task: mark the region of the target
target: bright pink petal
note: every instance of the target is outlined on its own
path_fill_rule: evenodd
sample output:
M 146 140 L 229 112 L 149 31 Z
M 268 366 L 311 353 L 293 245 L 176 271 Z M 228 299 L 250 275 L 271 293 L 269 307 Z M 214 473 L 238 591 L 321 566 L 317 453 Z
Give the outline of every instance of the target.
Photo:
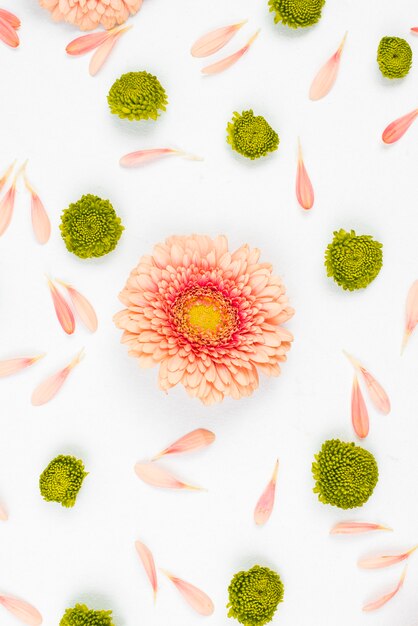
M 0 39 L 9 46 L 16 49 L 19 45 L 19 38 L 16 31 L 7 20 L 0 16 Z
M 98 329 L 98 321 L 96 313 L 93 307 L 86 297 L 84 296 L 72 286 L 60 280 L 58 282 L 65 287 L 71 299 L 71 301 L 77 314 L 80 318 L 83 324 L 93 333 Z
M 141 541 L 136 541 L 135 544 L 136 549 L 150 582 L 154 593 L 154 599 L 155 601 L 158 589 L 157 577 L 154 559 L 152 554 L 150 550 Z
M 342 522 L 337 524 L 331 529 L 330 534 L 335 535 L 340 534 L 345 535 L 360 534 L 369 532 L 374 531 L 391 531 L 392 529 L 382 525 L 374 523 L 358 522 Z
M 4 595 L 0 595 L 0 604 L 19 620 L 28 626 L 39 626 L 42 624 L 43 620 L 41 615 L 37 609 L 25 601 L 12 597 Z
M 311 85 L 309 95 L 310 99 L 316 101 L 326 96 L 332 88 L 336 80 L 338 74 L 342 53 L 347 35 L 346 33 L 338 49 L 320 70 L 314 79 Z
M 296 193 L 298 202 L 301 207 L 306 210 L 311 209 L 314 203 L 314 192 L 312 184 L 304 164 L 301 146 L 299 141 L 297 174 L 296 179 Z
M 108 31 L 105 31 L 84 35 L 75 39 L 68 44 L 66 48 L 66 52 L 70 55 L 75 56 L 82 55 L 89 52 L 93 50 L 99 46 L 110 37 L 111 37 L 111 33 Z
M 0 9 L 0 18 L 9 23 L 12 28 L 16 30 L 20 28 L 21 24 L 20 20 L 17 16 L 10 12 L 4 9 Z
M 71 363 L 61 370 L 48 378 L 35 389 L 32 395 L 31 401 L 34 406 L 39 406 L 47 403 L 58 393 L 68 376 L 73 369 L 82 359 L 84 355 L 84 350 L 81 350 L 71 362 Z
M 276 461 L 274 472 L 271 479 L 263 493 L 259 499 L 255 508 L 254 515 L 254 520 L 257 525 L 264 525 L 270 517 L 274 507 L 276 487 L 277 477 L 279 465 L 279 460 Z
M 190 452 L 209 446 L 215 441 L 215 434 L 208 430 L 200 428 L 202 429 L 197 429 L 185 435 L 173 443 L 151 459 L 154 461 L 166 455 Z
M 397 119 L 393 122 L 387 126 L 383 132 L 382 137 L 383 142 L 387 144 L 391 144 L 397 142 L 406 132 L 417 117 L 418 115 L 418 108 L 409 113 Z
M 360 559 L 358 562 L 358 566 L 363 569 L 378 569 L 388 567 L 399 563 L 409 558 L 412 553 L 418 548 L 418 546 L 414 546 L 414 547 L 407 551 L 399 554 L 391 555 L 379 555 L 375 557 L 371 557 Z
M 14 181 L 12 185 L 6 193 L 0 202 L 0 237 L 4 234 L 10 224 L 13 215 L 15 199 L 15 195 L 16 191 L 15 183 Z
M 155 463 L 151 462 L 149 463 L 137 463 L 135 466 L 135 471 L 138 477 L 144 482 L 152 486 L 161 488 L 172 489 L 203 490 L 201 488 L 187 484 L 177 478 L 166 470 Z
M 199 38 L 192 46 L 191 51 L 192 56 L 200 58 L 211 55 L 218 51 L 226 45 L 241 27 L 245 24 L 247 20 L 238 23 L 219 28 L 208 33 Z
M 51 294 L 56 314 L 59 322 L 64 331 L 68 334 L 73 334 L 75 330 L 75 321 L 74 316 L 71 309 L 69 305 L 59 290 L 58 290 L 50 279 L 48 279 L 48 284 Z
M 236 63 L 249 49 L 257 37 L 260 31 L 257 31 L 250 39 L 245 46 L 233 54 L 215 63 L 205 67 L 201 70 L 203 74 L 211 75 L 219 73 L 224 71 Z
M 369 432 L 369 418 L 367 408 L 359 385 L 357 376 L 354 375 L 352 391 L 351 406 L 351 410 L 352 422 L 355 433 L 360 438 L 366 438 Z
M 0 361 L 0 377 L 4 377 L 15 374 L 24 369 L 32 365 L 41 359 L 45 356 L 44 354 L 33 357 L 22 357 L 11 359 L 4 360 Z
M 393 598 L 399 591 L 403 585 L 406 575 L 407 568 L 405 568 L 398 583 L 394 589 L 390 592 L 382 596 L 376 600 L 367 604 L 363 607 L 363 611 L 368 612 L 376 610 L 380 608 Z
M 193 585 L 183 580 L 176 577 L 164 570 L 161 571 L 170 579 L 189 605 L 199 614 L 205 616 L 209 616 L 213 614 L 214 610 L 214 606 L 212 601 L 207 594 Z
M 402 353 L 405 348 L 410 337 L 415 328 L 418 323 L 418 280 L 416 280 L 411 286 L 408 293 L 406 304 L 406 308 L 405 331 L 402 346 Z

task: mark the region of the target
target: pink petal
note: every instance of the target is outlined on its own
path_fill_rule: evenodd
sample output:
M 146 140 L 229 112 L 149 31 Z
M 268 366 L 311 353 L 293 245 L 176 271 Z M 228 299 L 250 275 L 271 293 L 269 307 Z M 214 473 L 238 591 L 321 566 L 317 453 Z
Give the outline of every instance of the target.
M 134 167 L 143 165 L 166 156 L 180 156 L 190 160 L 202 160 L 200 157 L 178 150 L 170 148 L 158 148 L 154 149 L 148 149 L 132 152 L 122 157 L 119 162 L 121 166 L 128 167 Z
M 31 401 L 34 406 L 39 406 L 47 403 L 55 396 L 60 389 L 70 373 L 77 364 L 81 361 L 84 356 L 84 350 L 81 350 L 71 362 L 71 363 L 61 370 L 48 378 L 35 389 L 32 395 Z
M 0 520 L 3 521 L 7 521 L 9 517 L 7 511 L 4 507 L 4 506 L 0 504 Z
M 192 56 L 200 58 L 208 56 L 218 51 L 226 45 L 236 33 L 247 21 L 247 20 L 241 22 L 216 29 L 206 34 L 197 40 L 192 46 L 191 51 Z
M 89 72 L 91 76 L 95 76 L 104 64 L 111 52 L 114 46 L 121 35 L 132 28 L 132 25 L 113 32 L 110 37 L 103 42 L 97 49 L 92 58 L 90 62 L 89 68 Z
M 382 525 L 374 523 L 358 522 L 342 522 L 337 524 L 331 529 L 330 534 L 334 535 L 339 534 L 347 535 L 350 534 L 360 534 L 369 532 L 374 531 L 391 531 L 392 529 Z
M 418 323 L 418 280 L 416 280 L 411 286 L 408 293 L 406 305 L 406 312 L 405 331 L 402 346 L 402 353 L 405 348 L 410 337 L 415 328 Z
M 20 20 L 17 16 L 10 12 L 4 9 L 0 9 L 0 18 L 9 23 L 11 27 L 15 29 L 15 30 L 19 29 L 21 25 L 21 21 Z
M 32 365 L 41 359 L 45 356 L 44 354 L 33 357 L 22 357 L 0 361 L 0 377 L 4 377 L 15 374 L 23 369 Z
M 166 571 L 162 570 L 165 575 L 170 579 L 189 605 L 198 613 L 204 616 L 209 616 L 213 614 L 214 610 L 214 606 L 212 601 L 207 594 L 193 585 L 174 576 Z
M 412 27 L 411 30 L 412 33 L 417 34 L 418 34 L 418 27 Z
M 154 599 L 155 601 L 158 589 L 157 577 L 154 559 L 152 554 L 148 547 L 139 541 L 136 541 L 135 544 L 136 549 L 150 582 L 154 593 Z
M 264 525 L 270 517 L 274 507 L 276 486 L 279 463 L 277 459 L 272 477 L 263 493 L 259 499 L 255 508 L 254 515 L 254 520 L 257 525 Z
M 10 224 L 13 214 L 15 198 L 16 186 L 14 181 L 10 189 L 6 193 L 0 202 L 0 237 L 4 234 Z
M 190 485 L 183 482 L 155 463 L 151 462 L 149 463 L 137 463 L 135 466 L 135 472 L 140 479 L 149 485 L 161 488 L 172 489 L 203 490 L 202 488 Z
M 358 566 L 363 569 L 378 569 L 388 567 L 399 563 L 409 558 L 409 556 L 418 548 L 418 544 L 406 552 L 398 554 L 392 555 L 379 555 L 375 557 L 366 558 L 358 560 Z
M 299 140 L 297 173 L 296 180 L 296 193 L 298 202 L 301 207 L 306 210 L 311 209 L 314 203 L 314 190 L 304 164 L 301 145 Z
M 93 307 L 87 299 L 78 291 L 70 285 L 62 281 L 57 281 L 65 287 L 71 299 L 71 301 L 77 314 L 80 318 L 83 324 L 93 333 L 98 329 L 98 322 L 96 313 Z
M 28 626 L 40 626 L 43 620 L 41 615 L 36 608 L 24 601 L 10 596 L 0 595 L 0 604 L 18 619 Z
M 84 35 L 75 39 L 68 44 L 66 48 L 66 52 L 70 55 L 75 56 L 82 55 L 89 52 L 93 50 L 99 46 L 110 37 L 111 37 L 111 33 L 108 31 L 105 31 Z
M 358 383 L 358 379 L 356 375 L 354 375 L 352 391 L 351 406 L 351 410 L 352 422 L 355 433 L 360 438 L 366 438 L 369 432 L 369 418 L 368 413 L 361 390 Z
M 226 70 L 237 62 L 249 49 L 259 34 L 260 30 L 258 30 L 249 40 L 246 45 L 239 50 L 233 54 L 215 63 L 205 67 L 201 70 L 203 74 L 211 75 L 219 73 Z
M 64 331 L 68 334 L 73 334 L 75 330 L 75 321 L 74 316 L 69 305 L 63 296 L 50 279 L 48 279 L 48 284 L 51 294 L 56 314 L 59 322 Z
M 378 599 L 365 605 L 363 608 L 363 611 L 368 612 L 373 611 L 380 608 L 394 597 L 399 591 L 403 585 L 406 575 L 407 568 L 405 568 L 398 583 L 394 589 L 390 592 L 384 595 Z
M 19 47 L 19 38 L 16 31 L 13 27 L 8 20 L 4 19 L 4 17 L 0 16 L 0 39 L 9 46 L 15 48 Z
M 3 175 L 0 180 L 0 192 L 1 192 L 9 177 L 14 167 L 16 161 L 14 161 L 7 169 L 5 173 Z
M 370 398 L 376 408 L 385 415 L 389 413 L 391 408 L 389 397 L 381 385 L 361 363 L 351 355 L 344 351 L 344 353 L 358 372 L 360 372 L 366 384 L 366 388 Z
M 208 430 L 200 428 L 202 429 L 197 429 L 185 435 L 173 443 L 151 459 L 154 461 L 165 455 L 176 454 L 194 451 L 210 445 L 215 441 L 215 434 Z
M 41 200 L 29 183 L 25 175 L 25 184 L 31 195 L 31 215 L 33 231 L 38 242 L 42 245 L 47 243 L 50 237 L 51 229 L 51 223 Z
M 326 96 L 332 88 L 336 80 L 338 74 L 341 57 L 347 35 L 346 33 L 338 49 L 320 70 L 314 79 L 311 85 L 309 95 L 310 99 L 316 101 Z
M 395 143 L 397 141 L 404 135 L 414 121 L 418 115 L 418 108 L 409 113 L 397 119 L 386 127 L 382 135 L 382 139 L 384 143 L 389 144 Z

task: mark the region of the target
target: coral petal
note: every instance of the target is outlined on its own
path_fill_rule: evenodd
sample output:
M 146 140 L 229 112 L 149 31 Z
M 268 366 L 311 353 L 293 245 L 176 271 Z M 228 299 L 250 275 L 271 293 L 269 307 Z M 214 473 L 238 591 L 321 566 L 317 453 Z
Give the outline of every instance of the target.
M 19 46 L 20 41 L 16 31 L 14 27 L 4 17 L 0 16 L 0 39 L 9 46 L 15 48 Z
M 166 470 L 155 463 L 149 462 L 151 463 L 137 463 L 135 466 L 135 471 L 138 477 L 144 482 L 152 486 L 161 488 L 174 489 L 201 490 L 201 488 L 187 484 L 178 479 Z
M 24 601 L 10 596 L 0 595 L 0 604 L 18 619 L 28 626 L 40 626 L 43 620 L 41 615 L 37 609 L 28 603 Z
M 17 16 L 10 12 L 4 9 L 0 9 L 0 18 L 9 23 L 12 28 L 16 30 L 20 28 L 21 24 L 20 20 Z
M 208 430 L 200 428 L 202 429 L 197 429 L 185 435 L 173 443 L 151 459 L 154 461 L 166 455 L 183 453 L 188 452 L 195 451 L 210 445 L 215 441 L 215 434 Z
M 397 119 L 388 125 L 383 132 L 382 137 L 383 142 L 387 144 L 391 144 L 397 142 L 406 132 L 417 117 L 418 115 L 418 108 L 409 113 Z
M 409 558 L 412 553 L 418 548 L 418 545 L 403 553 L 392 555 L 379 555 L 375 557 L 371 557 L 360 559 L 358 562 L 358 566 L 363 569 L 378 569 L 388 567 L 399 563 Z
M 141 541 L 136 541 L 135 544 L 136 549 L 150 582 L 154 593 L 154 598 L 155 600 L 158 589 L 157 577 L 154 559 L 152 554 L 150 550 Z
M 406 310 L 405 331 L 402 346 L 402 353 L 405 348 L 407 344 L 409 338 L 418 323 L 418 280 L 416 280 L 411 286 L 408 293 L 406 304 Z
M 407 569 L 406 566 L 398 583 L 394 589 L 390 592 L 382 596 L 376 600 L 367 604 L 363 607 L 363 611 L 368 612 L 373 611 L 380 608 L 393 598 L 399 591 L 403 585 L 406 575 Z
M 264 525 L 270 517 L 274 507 L 276 486 L 279 463 L 277 459 L 272 478 L 258 501 L 254 513 L 254 520 L 257 525 Z
M 412 33 L 417 34 L 418 34 L 418 27 L 413 27 L 410 29 Z
M 229 56 L 215 63 L 205 67 L 201 70 L 203 74 L 210 75 L 216 74 L 224 71 L 233 65 L 248 51 L 252 44 L 259 34 L 260 30 L 258 30 L 250 39 L 245 46 L 236 52 Z
M 107 31 L 103 32 L 99 32 L 85 35 L 77 38 L 69 43 L 66 48 L 66 52 L 70 55 L 75 56 L 82 55 L 89 52 L 93 50 L 99 46 L 105 41 L 111 37 L 111 34 Z
M 9 166 L 3 175 L 0 180 L 0 192 L 1 192 L 9 177 L 14 167 L 15 163 L 15 160 L 13 163 L 9 165 Z
M 301 146 L 299 141 L 298 161 L 296 181 L 296 193 L 298 202 L 301 207 L 306 210 L 311 209 L 314 203 L 314 192 L 312 184 L 304 164 Z
M 381 385 L 361 363 L 351 355 L 344 351 L 343 351 L 354 367 L 359 372 L 360 372 L 366 384 L 366 387 L 370 398 L 376 408 L 385 415 L 389 413 L 391 408 L 389 397 Z
M 75 329 L 75 321 L 74 316 L 67 302 L 63 296 L 50 279 L 48 279 L 48 283 L 53 301 L 54 306 L 58 320 L 60 324 L 64 331 L 68 334 L 73 334 Z
M 136 167 L 169 155 L 173 155 L 177 153 L 177 151 L 173 149 L 169 148 L 158 148 L 154 149 L 142 150 L 130 153 L 124 156 L 120 160 L 120 165 L 126 167 Z
M 51 228 L 51 224 L 43 204 L 38 195 L 32 190 L 31 193 L 31 215 L 33 231 L 38 242 L 42 245 L 46 244 L 50 238 Z
M 316 101 L 326 96 L 332 88 L 336 80 L 338 74 L 340 63 L 342 53 L 347 35 L 346 33 L 338 49 L 318 72 L 311 85 L 309 95 L 310 99 Z
M 199 38 L 192 46 L 191 51 L 192 56 L 200 58 L 211 55 L 218 51 L 226 45 L 241 27 L 248 21 L 246 20 L 239 23 L 219 28 L 208 33 Z
M 93 333 L 98 329 L 98 321 L 96 313 L 90 302 L 78 291 L 70 285 L 59 280 L 58 282 L 66 288 L 76 312 L 85 326 Z
M 207 594 L 193 585 L 183 580 L 176 577 L 164 570 L 161 571 L 170 579 L 189 605 L 199 614 L 205 616 L 209 616 L 213 614 L 214 610 L 214 606 L 212 601 Z
M 34 391 L 32 395 L 31 401 L 34 406 L 39 406 L 47 403 L 56 395 L 72 370 L 82 359 L 84 355 L 84 350 L 81 350 L 71 362 L 71 363 L 61 370 L 48 378 L 39 385 Z
M 335 535 L 340 534 L 344 535 L 359 534 L 365 533 L 373 531 L 391 531 L 392 529 L 388 527 L 378 524 L 374 523 L 360 522 L 340 522 L 331 529 L 330 534 Z
M 39 355 L 34 357 L 22 357 L 0 361 L 0 377 L 4 377 L 15 374 L 23 369 L 32 365 L 46 355 Z
M 4 234 L 10 224 L 13 214 L 15 198 L 15 185 L 14 182 L 0 202 L 0 237 Z
M 351 410 L 352 422 L 355 433 L 360 438 L 366 438 L 369 432 L 369 418 L 367 408 L 359 385 L 357 376 L 355 374 L 353 381 L 351 404 Z

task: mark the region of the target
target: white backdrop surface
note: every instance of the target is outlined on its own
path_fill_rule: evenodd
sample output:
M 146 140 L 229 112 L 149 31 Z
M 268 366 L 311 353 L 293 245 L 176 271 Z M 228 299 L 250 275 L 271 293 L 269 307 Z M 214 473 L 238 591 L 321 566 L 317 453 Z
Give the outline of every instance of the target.
M 101 72 L 94 80 L 88 74 L 88 58 L 66 58 L 65 45 L 78 34 L 71 26 L 54 24 L 34 0 L 4 1 L 2 5 L 20 15 L 22 47 L 16 51 L 0 46 L 1 168 L 14 158 L 29 159 L 28 173 L 51 215 L 54 231 L 47 247 L 38 246 L 31 233 L 28 196 L 20 185 L 13 222 L 0 243 L 0 357 L 47 351 L 47 358 L 21 375 L 0 381 L 1 415 L 0 497 L 10 511 L 10 520 L 0 526 L 0 591 L 27 598 L 43 612 L 45 626 L 57 626 L 65 609 L 82 600 L 94 608 L 113 609 L 116 626 L 194 626 L 201 623 L 226 626 L 227 585 L 235 572 L 259 562 L 278 570 L 285 584 L 285 597 L 274 622 L 283 626 L 413 626 L 418 623 L 418 560 L 412 558 L 405 586 L 397 598 L 376 614 L 363 615 L 361 605 L 396 585 L 399 569 L 367 573 L 357 570 L 356 558 L 372 550 L 408 548 L 418 541 L 418 419 L 418 337 L 413 337 L 403 357 L 399 356 L 407 289 L 418 274 L 417 126 L 396 145 L 385 148 L 379 137 L 388 122 L 418 106 L 418 40 L 407 33 L 418 21 L 416 2 L 327 0 L 321 23 L 306 32 L 290 32 L 274 25 L 264 0 L 147 0 Z M 226 234 L 233 249 L 246 242 L 262 249 L 262 257 L 284 278 L 296 315 L 287 325 L 296 338 L 280 379 L 263 380 L 253 397 L 206 408 L 177 387 L 166 396 L 157 389 L 157 370 L 140 371 L 123 346 L 111 318 L 120 307 L 117 296 L 137 259 L 168 235 L 193 233 Z M 381 475 L 374 495 L 364 509 L 347 514 L 320 504 L 312 492 L 311 461 L 325 438 L 353 439 L 350 417 L 351 367 L 341 353 L 343 347 L 358 356 L 387 388 L 394 408 L 386 418 L 371 411 L 371 433 L 364 445 L 376 455 Z M 80 260 L 66 251 L 58 230 L 61 211 L 86 192 L 111 199 L 126 228 L 116 251 L 100 260 Z M 367 290 L 346 294 L 324 275 L 323 251 L 339 227 L 373 235 L 384 244 L 384 268 Z M 218 439 L 210 450 L 163 463 L 179 475 L 209 489 L 202 493 L 168 493 L 152 489 L 135 478 L 133 465 L 199 425 L 214 430 Z M 157 75 L 168 92 L 170 106 L 156 123 L 138 124 L 116 119 L 107 109 L 106 93 L 120 73 L 144 69 Z M 220 76 L 201 78 L 199 61 L 190 57 L 189 46 L 204 31 L 247 18 L 249 22 L 224 52 L 234 51 L 260 26 L 261 35 L 243 61 Z M 281 137 L 280 150 L 259 162 L 247 162 L 232 153 L 225 141 L 225 128 L 233 112 L 249 108 L 266 117 Z M 64 335 L 54 317 L 44 273 L 69 281 L 90 298 L 98 311 L 100 328 L 93 337 L 80 328 L 71 338 Z M 212 618 L 201 618 L 192 612 L 168 581 L 162 580 L 157 607 L 133 547 L 139 537 L 151 548 L 159 565 L 206 590 L 217 606 Z M 79 455 L 89 473 L 74 509 L 44 502 L 38 491 L 39 473 L 59 453 Z M 374 60 L 382 35 L 406 36 L 417 57 L 409 77 L 396 84 L 382 80 Z M 84 344 L 87 356 L 57 398 L 41 409 L 30 406 L 31 391 L 43 378 L 65 364 Z M 205 157 L 200 164 L 172 158 L 137 170 L 121 170 L 119 156 L 136 149 L 176 145 Z M 328 98 L 314 104 L 306 97 L 312 77 L 349 30 L 338 81 Z M 275 512 L 265 529 L 255 528 L 251 517 L 255 503 L 270 476 L 276 457 L 281 458 Z M 298 134 L 316 193 L 314 210 L 304 214 L 296 204 L 294 186 Z M 380 521 L 394 527 L 395 533 L 357 538 L 329 538 L 330 526 L 344 519 Z M 11 626 L 17 622 L 2 610 L 0 625 Z

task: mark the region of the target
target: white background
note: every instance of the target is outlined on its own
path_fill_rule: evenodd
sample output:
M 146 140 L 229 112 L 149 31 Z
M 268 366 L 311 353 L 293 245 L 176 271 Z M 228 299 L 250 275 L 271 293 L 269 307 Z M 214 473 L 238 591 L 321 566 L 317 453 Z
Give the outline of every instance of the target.
M 362 615 L 361 605 L 394 587 L 402 568 L 367 573 L 357 570 L 357 557 L 373 551 L 405 549 L 418 542 L 417 378 L 418 336 L 400 359 L 406 292 L 418 273 L 417 230 L 417 190 L 418 124 L 396 145 L 386 148 L 379 138 L 387 123 L 418 106 L 418 41 L 408 32 L 418 21 L 416 2 L 328 0 L 320 24 L 302 33 L 275 26 L 263 0 L 147 0 L 101 72 L 94 80 L 88 74 L 88 58 L 66 58 L 65 45 L 78 34 L 71 26 L 54 24 L 34 0 L 2 1 L 2 5 L 20 15 L 22 46 L 17 52 L 0 45 L 1 169 L 14 158 L 29 159 L 28 174 L 50 213 L 54 229 L 48 246 L 39 247 L 31 233 L 29 199 L 20 182 L 13 222 L 0 242 L 0 358 L 47 351 L 47 359 L 18 376 L 0 381 L 1 416 L 0 499 L 10 511 L 10 520 L 0 526 L 0 591 L 24 597 L 42 610 L 45 626 L 57 626 L 65 609 L 82 600 L 94 608 L 113 609 L 116 626 L 163 626 L 226 625 L 227 586 L 234 572 L 259 562 L 279 570 L 285 585 L 285 599 L 274 622 L 283 626 L 395 626 L 414 626 L 418 619 L 418 556 L 412 558 L 404 588 L 396 599 L 376 614 Z M 166 396 L 157 389 L 157 370 L 140 371 L 123 346 L 111 318 L 120 307 L 117 296 L 137 259 L 170 234 L 228 234 L 232 250 L 246 242 L 257 247 L 285 281 L 296 315 L 288 324 L 296 339 L 280 379 L 263 379 L 254 397 L 207 408 L 176 388 Z M 345 347 L 363 361 L 389 391 L 394 410 L 385 418 L 371 410 L 371 433 L 365 444 L 377 457 L 381 477 L 373 497 L 361 511 L 344 513 L 316 501 L 310 470 L 313 455 L 327 437 L 353 440 L 349 408 L 353 370 L 340 351 Z M 126 228 L 116 252 L 98 260 L 80 260 L 66 251 L 58 230 L 61 211 L 86 192 L 111 199 Z M 334 231 L 342 227 L 373 235 L 384 244 L 384 268 L 369 289 L 354 293 L 343 293 L 325 274 L 322 254 Z M 149 457 L 181 435 L 199 426 L 215 430 L 217 443 L 205 452 L 164 462 L 165 466 L 189 481 L 208 487 L 208 493 L 162 493 L 138 481 L 133 471 L 134 462 Z M 170 105 L 157 123 L 142 124 L 119 120 L 107 111 L 106 93 L 120 73 L 144 69 L 156 74 L 168 92 Z M 201 78 L 201 62 L 189 56 L 190 44 L 205 31 L 247 18 L 250 22 L 218 57 L 236 51 L 259 26 L 262 33 L 247 56 L 223 75 Z M 278 152 L 258 162 L 248 162 L 232 152 L 225 142 L 225 128 L 233 112 L 248 109 L 265 116 L 282 138 Z M 93 301 L 100 319 L 100 330 L 92 337 L 80 327 L 72 337 L 65 336 L 55 319 L 44 273 L 70 281 Z M 41 500 L 37 477 L 52 458 L 61 452 L 82 457 L 89 472 L 74 510 Z M 217 606 L 211 619 L 195 615 L 168 581 L 162 579 L 157 607 L 133 546 L 139 537 L 151 548 L 159 565 L 206 590 Z M 378 42 L 383 35 L 406 36 L 417 58 L 408 78 L 391 84 L 380 76 L 375 59 Z M 45 407 L 31 408 L 30 396 L 37 383 L 66 363 L 84 344 L 87 356 L 57 398 Z M 177 146 L 204 156 L 202 164 L 171 158 L 138 170 L 121 170 L 119 156 L 139 148 Z M 337 84 L 327 98 L 314 104 L 306 97 L 313 76 L 349 30 Z M 281 458 L 276 509 L 266 528 L 256 529 L 252 520 L 252 510 L 272 471 L 276 457 Z M 296 204 L 294 189 L 297 135 L 317 194 L 314 209 L 306 214 Z M 391 524 L 396 533 L 352 538 L 329 538 L 330 526 L 347 518 Z M 17 622 L 1 608 L 0 625 L 11 626 Z

